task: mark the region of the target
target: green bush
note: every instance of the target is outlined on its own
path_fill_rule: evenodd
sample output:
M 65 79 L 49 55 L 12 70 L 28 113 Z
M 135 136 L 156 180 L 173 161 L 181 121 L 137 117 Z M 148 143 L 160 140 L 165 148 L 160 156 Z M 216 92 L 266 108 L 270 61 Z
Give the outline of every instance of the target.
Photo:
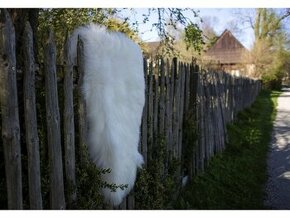
M 164 137 L 158 136 L 156 144 L 154 146 L 154 150 L 152 154 L 152 158 L 149 163 L 147 168 L 143 169 L 138 172 L 137 178 L 135 186 L 135 197 L 136 205 L 135 209 L 167 209 L 172 208 L 172 201 L 174 197 L 178 191 L 178 179 L 176 174 L 177 168 L 181 165 L 175 159 L 171 160 L 168 164 L 167 169 L 163 169 L 167 160 L 166 152 L 165 143 Z

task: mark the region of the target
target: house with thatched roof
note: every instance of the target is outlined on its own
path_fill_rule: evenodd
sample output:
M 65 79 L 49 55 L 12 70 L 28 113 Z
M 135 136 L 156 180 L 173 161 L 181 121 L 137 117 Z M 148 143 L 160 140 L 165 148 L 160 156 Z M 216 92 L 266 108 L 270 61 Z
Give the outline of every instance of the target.
M 216 64 L 225 71 L 238 76 L 243 75 L 249 74 L 249 71 L 253 70 L 254 66 L 250 63 L 246 63 L 247 58 L 245 58 L 249 52 L 240 42 L 230 31 L 226 29 L 217 40 L 213 45 L 213 46 L 208 49 L 205 54 L 205 59 L 212 64 Z

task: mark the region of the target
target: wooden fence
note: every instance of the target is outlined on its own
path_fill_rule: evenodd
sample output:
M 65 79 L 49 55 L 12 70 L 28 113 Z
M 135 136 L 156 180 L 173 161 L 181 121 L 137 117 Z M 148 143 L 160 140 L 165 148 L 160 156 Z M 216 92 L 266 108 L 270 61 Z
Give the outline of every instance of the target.
M 180 171 L 181 178 L 184 172 L 190 177 L 203 170 L 208 160 L 215 154 L 222 151 L 225 147 L 227 138 L 226 125 L 232 121 L 237 113 L 252 104 L 261 89 L 261 81 L 238 77 L 234 77 L 226 73 L 218 72 L 203 72 L 197 65 L 179 62 L 174 58 L 171 63 L 167 60 L 166 62 L 161 59 L 154 63 L 158 66 L 152 67 L 153 63 L 144 63 L 146 79 L 146 102 L 143 116 L 141 140 L 141 150 L 147 164 L 150 163 L 152 150 L 149 146 L 155 146 L 158 135 L 164 137 L 166 148 L 166 154 L 168 161 L 175 159 L 183 163 L 186 155 L 187 162 Z M 187 135 L 189 130 L 193 136 L 193 139 L 183 135 L 185 130 Z M 193 149 L 187 149 L 189 147 Z
M 148 61 L 144 59 L 144 68 L 146 84 L 146 101 L 143 114 L 140 138 L 140 150 L 145 160 L 145 170 L 155 160 L 154 151 L 159 149 L 158 145 L 163 147 L 163 166 L 159 169 L 164 176 L 168 174 L 170 164 L 173 160 L 178 162 L 178 166 L 175 172 L 177 184 L 180 184 L 186 175 L 189 179 L 204 169 L 210 157 L 224 149 L 227 138 L 226 125 L 233 120 L 237 112 L 251 105 L 261 89 L 261 82 L 245 78 L 236 78 L 225 73 L 203 72 L 195 63 L 182 63 L 175 58 L 171 61 L 160 59 L 156 61 Z M 3 147 L 7 196 L 7 209 L 23 209 L 23 199 L 22 168 L 28 168 L 29 209 L 44 209 L 41 187 L 44 181 L 41 175 L 41 167 L 47 163 L 41 163 L 37 116 L 36 105 L 42 103 L 36 101 L 35 84 L 35 74 L 36 64 L 34 60 L 32 31 L 28 22 L 25 28 L 25 37 L 23 79 L 24 89 L 18 91 L 25 105 L 18 104 L 17 94 L 15 36 L 13 25 L 7 12 L 3 10 L 1 14 L 0 45 L 1 58 L 0 63 L 0 84 L 1 122 L 2 138 L 0 147 Z M 49 191 L 50 199 L 48 208 L 55 209 L 64 209 L 77 200 L 76 155 L 76 147 L 81 146 L 85 138 L 84 106 L 78 101 L 79 117 L 74 113 L 74 98 L 79 89 L 74 83 L 73 77 L 75 68 L 69 58 L 68 49 L 65 45 L 64 54 L 64 79 L 62 84 L 63 92 L 58 89 L 58 71 L 56 65 L 56 48 L 52 32 L 50 32 L 44 50 L 44 65 L 41 69 L 45 78 L 45 102 L 47 138 L 46 148 L 48 152 Z M 135 209 L 134 192 L 138 192 L 137 187 L 118 208 L 123 209 Z M 23 126 L 25 134 L 25 143 L 20 138 L 19 107 L 23 107 L 25 120 Z M 27 166 L 23 166 L 23 161 L 20 156 L 24 145 L 27 150 Z M 78 66 L 78 73 L 82 74 L 82 61 L 80 56 Z M 63 111 L 59 108 L 60 92 L 63 97 Z M 66 189 L 71 190 L 66 194 Z M 81 75 L 79 84 L 81 86 Z M 81 45 L 79 51 L 81 55 Z

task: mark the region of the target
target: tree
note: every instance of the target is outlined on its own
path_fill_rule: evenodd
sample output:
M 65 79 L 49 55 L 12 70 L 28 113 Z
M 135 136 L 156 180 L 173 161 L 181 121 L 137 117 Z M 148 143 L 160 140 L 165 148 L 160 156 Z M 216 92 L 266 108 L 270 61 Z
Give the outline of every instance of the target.
M 218 36 L 216 32 L 213 27 L 213 23 L 215 23 L 217 22 L 217 18 L 215 17 L 204 17 L 202 18 L 201 29 L 203 34 L 204 48 L 202 49 L 206 50 L 213 46 L 213 44 L 217 41 L 218 37 Z
M 251 26 L 254 30 L 255 40 L 250 56 L 250 60 L 255 66 L 256 72 L 256 76 L 263 79 L 264 83 L 270 88 L 279 88 L 281 85 L 282 79 L 285 73 L 285 67 L 289 65 L 287 64 L 288 60 L 283 57 L 288 56 L 289 51 L 287 49 L 287 41 L 288 41 L 285 29 L 282 22 L 286 20 L 290 15 L 290 10 L 286 9 L 282 11 L 276 11 L 272 9 L 258 8 L 260 9 L 256 9 L 255 21 L 251 22 Z
M 41 39 L 45 38 L 49 29 L 52 28 L 55 34 L 55 38 L 57 46 L 57 50 L 58 54 L 57 59 L 61 65 L 63 61 L 62 56 L 63 47 L 67 34 L 71 33 L 75 28 L 79 26 L 84 25 L 91 23 L 97 23 L 101 24 L 105 22 L 109 17 L 116 13 L 117 9 L 108 9 L 98 8 L 94 9 L 88 8 L 84 8 L 80 9 L 41 9 L 39 13 L 39 17 L 38 34 L 39 32 L 38 45 L 41 51 L 43 48 L 43 42 Z M 43 52 L 39 52 L 39 54 L 43 54 Z M 42 59 L 41 55 L 39 59 Z
M 189 47 L 195 48 L 193 49 L 199 52 L 202 50 L 203 43 L 202 32 L 197 25 L 198 24 L 190 23 L 189 25 L 185 27 L 185 31 L 184 29 L 185 35 L 184 40 L 188 50 Z
M 134 29 L 135 28 L 130 27 L 129 23 L 126 21 L 121 20 L 116 18 L 110 18 L 103 23 L 109 30 L 121 32 L 125 34 L 130 38 L 137 43 L 138 43 L 142 50 L 144 50 L 145 49 L 145 45 L 138 35 L 138 30 Z
M 152 24 L 152 30 L 155 29 L 157 30 L 159 37 L 163 40 L 170 40 L 170 38 L 174 38 L 170 33 L 168 30 L 167 26 L 171 26 L 175 29 L 179 29 L 178 28 L 179 25 L 183 27 L 189 26 L 189 25 L 193 24 L 192 20 L 186 16 L 185 17 L 185 13 L 189 13 L 189 14 L 193 15 L 194 18 L 199 18 L 198 12 L 193 9 L 187 8 L 148 8 L 148 12 L 147 14 L 143 14 L 143 23 L 147 23 L 151 18 L 151 16 L 153 13 L 157 14 L 157 20 L 153 21 Z M 196 30 L 199 30 L 199 27 L 197 25 L 195 26 Z M 138 22 L 135 24 L 138 25 Z
M 196 45 L 201 47 L 197 49 L 190 43 L 192 43 L 190 39 L 186 37 L 186 29 L 188 32 L 188 28 L 183 29 L 181 28 L 174 29 L 174 27 L 172 31 L 171 29 L 171 33 L 172 33 L 176 36 L 174 42 L 172 49 L 172 51 L 168 52 L 167 55 L 169 58 L 178 57 L 178 58 L 183 60 L 184 61 L 191 62 L 193 57 L 197 58 L 198 57 L 199 57 L 202 46 L 202 45 L 201 41 L 199 44 L 197 41 L 194 42 L 198 43 L 198 45 Z M 194 38 L 194 33 L 192 35 Z M 193 32 L 195 31 L 193 30 L 192 30 Z
M 134 13 L 135 9 L 108 9 L 102 8 L 100 9 L 44 9 L 40 10 L 38 31 L 40 36 L 44 35 L 48 27 L 53 27 L 59 51 L 62 51 L 62 45 L 64 44 L 65 36 L 78 26 L 87 24 L 92 22 L 101 24 L 106 26 L 110 29 L 120 31 L 126 34 L 136 42 L 144 49 L 145 47 L 138 36 L 138 27 L 141 22 L 145 23 L 150 21 L 152 22 L 152 26 L 151 30 L 156 30 L 163 44 L 166 49 L 165 52 L 168 53 L 172 52 L 173 46 L 175 39 L 174 35 L 171 34 L 167 27 L 170 26 L 176 29 L 179 25 L 187 28 L 187 32 L 186 34 L 188 46 L 192 46 L 198 50 L 201 42 L 200 31 L 199 27 L 183 14 L 190 12 L 196 18 L 198 18 L 198 12 L 192 9 L 166 8 L 148 8 L 147 13 L 143 14 L 143 21 L 135 21 L 130 17 L 121 15 L 124 10 L 129 10 Z M 59 54 L 58 61 L 62 62 L 61 56 L 63 55 Z
M 286 9 L 286 10 L 283 14 L 279 16 L 273 9 L 259 8 L 260 9 L 256 9 L 256 16 L 255 23 L 253 27 L 254 29 L 255 39 L 258 40 L 262 40 L 266 39 L 270 40 L 274 38 L 277 33 L 279 34 L 282 28 L 282 21 L 288 17 L 290 16 L 290 9 Z

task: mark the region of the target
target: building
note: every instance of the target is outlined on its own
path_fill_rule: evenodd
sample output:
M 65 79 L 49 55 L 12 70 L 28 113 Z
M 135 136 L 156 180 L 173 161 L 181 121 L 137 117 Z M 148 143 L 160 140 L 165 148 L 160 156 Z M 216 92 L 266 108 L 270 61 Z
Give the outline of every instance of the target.
M 216 65 L 225 71 L 237 76 L 247 76 L 251 75 L 254 70 L 254 65 L 248 62 L 246 57 L 249 53 L 249 52 L 230 31 L 226 29 L 217 40 L 212 47 L 207 50 L 205 54 L 205 60 L 212 65 Z

